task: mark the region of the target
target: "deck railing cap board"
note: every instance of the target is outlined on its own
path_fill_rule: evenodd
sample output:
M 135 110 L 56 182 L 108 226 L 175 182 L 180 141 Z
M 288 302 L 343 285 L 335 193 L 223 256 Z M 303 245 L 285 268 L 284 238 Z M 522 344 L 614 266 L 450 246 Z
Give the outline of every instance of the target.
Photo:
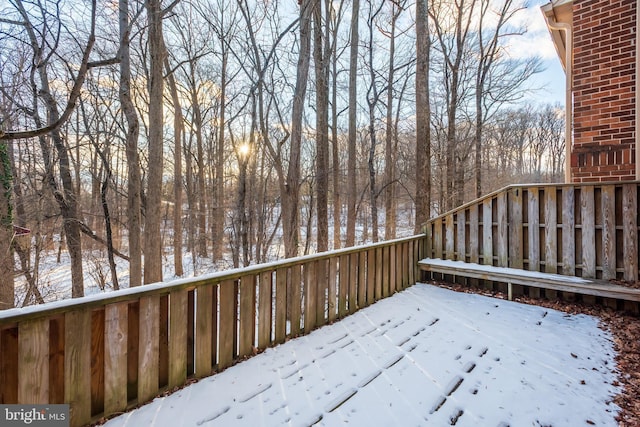
M 86 296 L 79 298 L 63 300 L 37 305 L 0 311 L 0 326 L 17 323 L 21 321 L 59 314 L 77 309 L 84 309 L 97 308 L 114 303 L 133 300 L 142 296 L 147 296 L 155 294 L 166 294 L 176 290 L 191 289 L 207 284 L 239 279 L 244 276 L 253 275 L 263 272 L 305 263 L 310 261 L 328 259 L 336 256 L 345 255 L 373 248 L 392 246 L 399 243 L 417 240 L 425 237 L 424 233 L 382 242 L 345 248 L 276 261 L 247 267 L 217 272 L 195 278 L 178 279 L 170 282 L 156 283 Z
M 481 204 L 484 200 L 496 197 L 498 194 L 516 189 L 542 188 L 547 187 L 553 187 L 559 189 L 567 187 L 598 187 L 610 185 L 621 187 L 620 186 L 631 184 L 640 184 L 640 181 L 613 181 L 609 182 L 595 182 L 573 183 L 543 183 L 521 184 L 512 184 L 489 193 L 477 199 L 472 200 L 462 205 L 431 218 L 427 222 L 422 225 L 422 229 L 439 218 L 443 218 L 449 215 L 454 214 L 471 206 Z

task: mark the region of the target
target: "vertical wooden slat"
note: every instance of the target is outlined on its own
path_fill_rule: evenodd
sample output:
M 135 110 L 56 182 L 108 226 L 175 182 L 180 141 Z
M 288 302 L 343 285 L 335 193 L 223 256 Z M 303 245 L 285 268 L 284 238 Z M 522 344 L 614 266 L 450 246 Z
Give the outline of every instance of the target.
M 483 264 L 488 265 L 493 265 L 493 228 L 492 207 L 493 201 L 490 197 L 483 200 L 483 231 L 482 235 L 483 247 Z
M 139 339 L 138 388 L 138 401 L 141 403 L 148 401 L 155 396 L 158 390 L 159 370 L 159 338 L 160 296 L 143 296 L 140 298 Z
M 305 334 L 309 333 L 316 328 L 316 318 L 317 286 L 316 263 L 314 260 L 305 264 L 305 273 L 306 278 L 305 283 L 305 292 L 304 297 L 305 301 L 304 322 L 304 328 Z M 342 275 L 342 261 L 341 263 L 340 269 Z
M 196 288 L 196 311 L 195 352 L 195 374 L 198 378 L 206 376 L 210 374 L 212 370 L 212 344 L 213 332 L 212 334 L 213 302 L 212 295 L 214 289 L 212 285 L 204 285 Z
M 187 292 L 187 360 L 187 378 L 195 374 L 195 290 L 192 289 Z
M 376 251 L 373 249 L 369 249 L 367 252 L 367 306 L 375 302 L 375 298 L 376 270 Z
M 455 239 L 454 218 L 454 214 L 452 213 L 447 215 L 445 219 L 445 253 L 446 259 L 453 260 L 455 253 Z
M 104 409 L 105 387 L 105 310 L 103 308 L 92 311 L 91 316 L 91 412 L 92 416 L 103 413 Z
M 273 286 L 272 271 L 261 272 L 259 279 L 259 296 L 258 319 L 258 347 L 262 349 L 266 348 L 271 344 L 272 310 L 272 292 Z
M 29 320 L 20 323 L 18 329 L 18 376 L 19 380 L 18 395 L 18 402 L 22 404 L 48 404 L 49 394 L 49 321 L 46 317 L 45 319 Z M 87 398 L 90 399 L 90 389 L 86 388 Z M 89 345 L 87 349 L 87 359 L 90 355 Z M 88 377 L 90 373 L 87 368 L 86 376 Z
M 479 231 L 479 222 L 478 205 L 472 205 L 469 209 L 469 255 L 471 263 L 479 263 L 479 238 L 480 240 Z
M 211 329 L 212 333 L 211 340 L 211 366 L 214 367 L 218 366 L 219 362 L 219 316 L 220 312 L 219 303 L 219 296 L 220 284 L 212 285 L 212 304 Z
M 358 253 L 353 253 L 349 255 L 349 284 L 348 307 L 349 313 L 354 313 L 357 309 L 357 299 L 358 277 Z
M 443 237 L 442 233 L 443 231 L 442 223 L 442 219 L 439 217 L 433 221 L 434 226 L 433 233 L 433 242 L 434 258 L 443 258 Z
M 0 404 L 18 404 L 18 365 L 19 361 L 18 348 L 18 327 L 0 329 Z
M 249 275 L 241 278 L 239 282 L 239 317 L 238 356 L 243 357 L 251 354 L 255 339 L 255 290 L 256 284 L 254 275 Z M 276 309 L 276 315 L 278 314 Z
M 181 385 L 186 381 L 187 375 L 187 290 L 177 290 L 170 293 L 169 308 L 169 344 L 168 348 L 169 360 L 168 384 L 171 389 Z
M 128 307 L 127 303 L 116 303 L 105 306 L 105 381 L 104 388 L 105 392 L 104 407 L 105 416 L 122 411 L 127 407 L 127 364 L 128 322 Z
M 410 271 L 414 263 L 410 254 L 409 249 L 413 242 L 405 242 L 401 244 L 402 252 L 400 259 L 400 264 L 402 267 L 402 289 L 407 288 L 410 284 Z
M 416 255 L 416 240 L 408 243 L 408 256 L 409 264 L 408 275 L 409 273 L 408 282 L 408 286 L 413 286 L 416 282 L 416 271 L 418 259 Z
M 328 299 L 327 303 L 328 315 L 328 321 L 331 323 L 336 319 L 337 315 L 337 286 L 338 264 L 338 257 L 332 257 L 328 260 L 329 264 L 328 291 Z
M 91 377 L 90 373 L 91 365 L 91 313 L 87 310 L 78 310 L 65 313 L 65 403 L 70 404 L 70 426 L 76 426 L 88 423 L 91 418 Z
M 158 388 L 168 386 L 169 382 L 169 301 L 169 294 L 160 295 L 159 300 L 158 327 Z
M 523 269 L 523 204 L 522 189 L 518 188 L 514 188 L 509 195 L 509 231 L 509 267 Z
M 575 234 L 575 191 L 573 186 L 564 187 L 562 193 L 562 274 L 571 276 L 575 275 L 575 247 L 576 243 Z
M 301 312 L 302 296 L 301 290 L 302 288 L 302 269 L 301 265 L 295 265 L 291 267 L 291 291 L 290 306 L 291 316 L 290 320 L 292 337 L 300 334 L 302 316 Z
M 544 200 L 545 220 L 545 272 L 550 273 L 557 273 L 557 192 L 556 187 L 550 186 L 545 189 L 545 202 Z
M 391 266 L 390 247 L 388 246 L 383 247 L 383 251 L 382 280 L 383 280 L 382 287 L 383 297 L 388 297 L 390 294 L 390 268 Z
M 49 323 L 49 398 L 48 403 L 53 404 L 60 404 L 64 403 L 65 395 L 64 386 L 65 380 L 64 376 L 65 352 L 65 346 L 64 315 L 61 315 L 50 318 Z M 126 364 L 125 366 L 123 392 L 126 399 Z M 124 352 L 126 356 L 126 340 Z
M 602 237 L 603 241 L 602 248 L 602 278 L 605 280 L 616 279 L 616 232 L 615 209 L 615 185 L 606 185 L 602 187 Z
M 457 212 L 457 220 L 456 224 L 457 228 L 456 257 L 455 259 L 462 261 L 466 261 L 466 209 L 462 209 Z
M 358 271 L 357 306 L 358 309 L 363 308 L 367 305 L 366 299 L 367 285 L 367 277 L 366 272 L 367 257 L 368 251 L 363 251 L 359 253 L 358 264 Z
M 288 268 L 280 268 L 276 270 L 276 288 L 275 333 L 275 343 L 284 343 L 286 336 L 286 318 L 287 294 L 286 296 Z
M 527 248 L 528 252 L 529 270 L 534 271 L 540 271 L 540 239 L 539 196 L 538 188 L 532 188 L 534 187 L 528 189 L 528 237 L 529 247 Z
M 388 247 L 388 257 L 386 261 L 389 267 L 389 286 L 388 295 L 395 293 L 398 284 L 397 281 L 397 273 L 398 268 L 397 263 L 397 245 L 392 245 Z
M 338 315 L 340 318 L 344 317 L 347 313 L 348 308 L 347 304 L 349 284 L 349 255 L 341 255 L 339 262 L 339 278 L 338 301 Z
M 320 326 L 325 324 L 325 317 L 326 299 L 328 287 L 328 267 L 327 260 L 323 259 L 317 261 L 316 268 L 317 281 L 316 294 L 316 325 Z
M 507 207 L 507 192 L 503 192 L 497 195 L 497 266 L 502 267 L 508 267 L 508 230 Z
M 638 207 L 637 198 L 637 194 L 638 184 L 624 184 L 622 189 L 623 193 L 622 212 L 624 244 L 623 242 L 623 249 L 624 280 L 634 282 L 638 281 L 638 234 L 637 211 Z
M 374 250 L 376 251 L 375 258 L 375 293 L 374 300 L 377 301 L 383 297 L 383 248 L 379 247 Z
M 235 281 L 231 280 L 227 280 L 220 283 L 219 324 L 219 349 L 218 364 L 221 370 L 232 364 L 235 349 L 234 334 L 237 324 L 235 308 L 236 293 L 235 290 Z
M 595 227 L 595 203 L 594 188 L 591 186 L 582 186 L 580 194 L 581 214 L 582 255 L 582 277 L 587 278 L 596 278 Z
M 127 356 L 127 399 L 132 400 L 137 398 L 138 382 L 138 371 L 139 349 L 139 334 L 140 324 L 139 326 L 140 306 L 139 301 L 135 301 L 128 304 L 128 313 Z
M 422 258 L 434 258 L 433 243 L 434 239 L 433 230 L 433 222 L 429 222 L 423 226 L 423 231 L 425 235 L 425 240 L 423 249 L 425 253 L 422 253 Z

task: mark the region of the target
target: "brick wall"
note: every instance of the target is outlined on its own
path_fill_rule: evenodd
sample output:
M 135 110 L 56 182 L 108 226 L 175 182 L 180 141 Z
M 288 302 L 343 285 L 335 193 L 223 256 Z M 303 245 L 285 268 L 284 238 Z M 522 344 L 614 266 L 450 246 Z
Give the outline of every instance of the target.
M 574 113 L 574 147 L 570 158 L 573 182 L 635 180 L 635 118 L 636 0 L 573 0 L 574 49 L 573 79 Z

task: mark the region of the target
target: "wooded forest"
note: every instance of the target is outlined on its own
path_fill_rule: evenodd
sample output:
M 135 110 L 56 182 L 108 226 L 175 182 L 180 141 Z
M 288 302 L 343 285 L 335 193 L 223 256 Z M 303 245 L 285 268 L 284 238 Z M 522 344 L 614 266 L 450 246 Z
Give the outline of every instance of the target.
M 542 71 L 541 60 L 533 53 L 527 58 L 509 53 L 510 42 L 526 33 L 516 16 L 527 6 L 520 0 L 271 0 L 4 0 L 0 6 L 0 309 L 43 302 L 41 271 L 44 257 L 68 260 L 73 298 L 85 295 L 85 280 L 99 271 L 99 281 L 109 289 L 163 281 L 163 265 L 170 261 L 176 277 L 186 275 L 184 259 L 207 260 L 216 268 L 240 267 L 277 259 L 389 239 L 419 231 L 424 220 L 510 183 L 562 181 L 564 169 L 564 108 L 530 103 L 532 76 Z M 124 275 L 115 268 L 120 261 L 128 266 Z M 25 284 L 18 298 L 14 283 Z

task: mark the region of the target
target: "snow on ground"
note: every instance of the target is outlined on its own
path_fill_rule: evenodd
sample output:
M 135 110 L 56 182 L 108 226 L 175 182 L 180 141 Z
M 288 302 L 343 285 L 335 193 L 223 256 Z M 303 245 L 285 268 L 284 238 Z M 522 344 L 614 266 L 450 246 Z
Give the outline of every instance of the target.
M 545 308 L 452 291 L 428 285 L 419 284 L 340 321 L 274 348 L 228 369 L 108 422 L 108 427 L 167 426 L 310 426 L 364 425 L 371 426 L 523 426 L 530 425 L 575 426 L 584 425 L 615 426 L 618 407 L 610 402 L 619 389 L 612 385 L 616 377 L 612 336 L 596 327 L 599 319 L 584 315 L 571 315 Z

